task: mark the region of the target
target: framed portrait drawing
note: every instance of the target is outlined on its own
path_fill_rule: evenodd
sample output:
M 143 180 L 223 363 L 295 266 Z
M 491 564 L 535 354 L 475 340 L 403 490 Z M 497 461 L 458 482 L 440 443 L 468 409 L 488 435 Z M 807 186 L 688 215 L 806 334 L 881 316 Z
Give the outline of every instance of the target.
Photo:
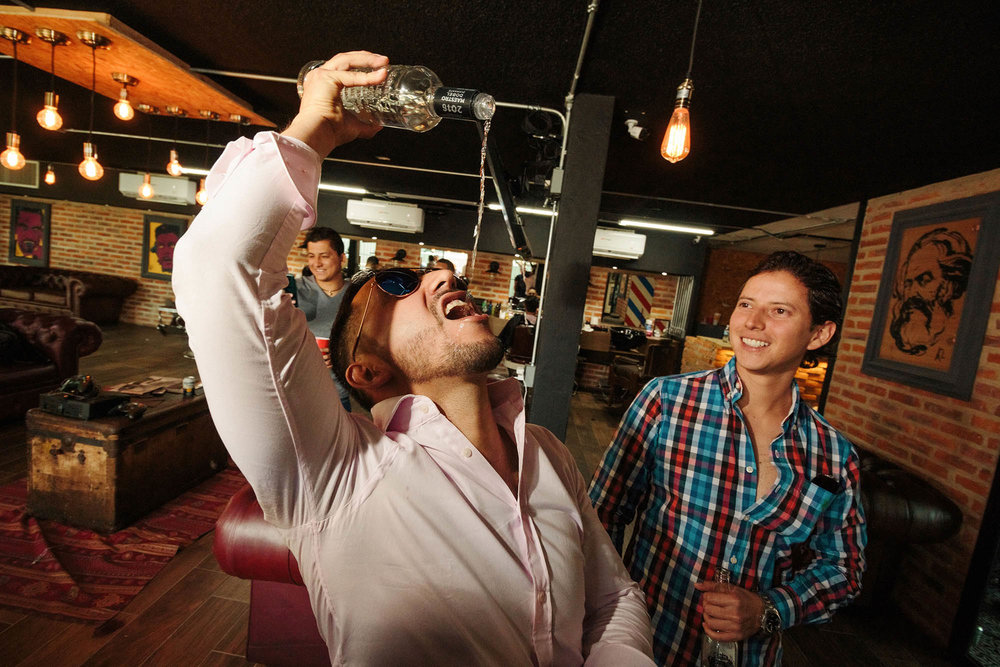
M 19 200 L 13 200 L 11 206 L 10 234 L 8 260 L 13 263 L 35 266 L 49 266 L 51 204 Z
M 989 316 L 1000 257 L 1000 193 L 992 193 L 895 213 L 892 223 L 885 262 L 862 366 L 863 373 L 965 400 L 970 398 Z
M 173 254 L 176 243 L 186 229 L 188 223 L 187 219 L 147 214 L 144 218 L 144 227 L 141 276 L 162 280 L 171 280 L 173 266 Z

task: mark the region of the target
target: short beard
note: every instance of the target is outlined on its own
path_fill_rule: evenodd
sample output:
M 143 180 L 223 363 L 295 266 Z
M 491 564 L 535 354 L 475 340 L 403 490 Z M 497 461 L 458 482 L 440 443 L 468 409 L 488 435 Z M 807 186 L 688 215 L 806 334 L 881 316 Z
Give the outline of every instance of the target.
M 466 377 L 472 375 L 487 373 L 495 368 L 503 358 L 504 350 L 502 342 L 496 337 L 486 340 L 462 345 L 451 343 L 438 359 L 427 359 L 427 351 L 433 348 L 433 339 L 441 334 L 438 330 L 428 329 L 416 336 L 394 361 L 400 370 L 411 383 L 422 383 L 437 379 L 452 377 Z

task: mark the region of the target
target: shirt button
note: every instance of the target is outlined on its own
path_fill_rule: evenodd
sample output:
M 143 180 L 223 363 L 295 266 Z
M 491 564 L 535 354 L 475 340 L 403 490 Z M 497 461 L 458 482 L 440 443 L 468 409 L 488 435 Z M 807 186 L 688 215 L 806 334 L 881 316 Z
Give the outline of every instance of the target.
M 473 453 L 471 448 L 464 448 L 462 452 L 462 456 L 466 458 L 471 458 Z
M 730 558 L 730 563 L 732 564 L 736 564 L 738 561 L 738 559 L 734 556 Z
M 427 405 L 423 405 L 420 407 L 420 411 L 424 414 L 426 414 L 429 412 L 429 408 Z
M 746 466 L 746 472 L 751 474 L 755 471 L 754 470 L 753 466 Z

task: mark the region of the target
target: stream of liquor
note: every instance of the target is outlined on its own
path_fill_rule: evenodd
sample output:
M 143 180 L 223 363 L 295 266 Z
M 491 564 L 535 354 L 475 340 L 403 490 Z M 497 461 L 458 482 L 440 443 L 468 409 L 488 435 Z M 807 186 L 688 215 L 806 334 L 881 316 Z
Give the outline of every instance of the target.
M 479 197 L 477 209 L 477 219 L 474 231 L 474 241 L 471 262 L 466 272 L 471 279 L 472 272 L 475 270 L 480 232 L 484 208 L 485 188 L 485 163 L 487 148 L 487 141 L 491 124 L 491 120 L 485 120 L 483 123 L 483 134 L 480 158 L 479 179 Z

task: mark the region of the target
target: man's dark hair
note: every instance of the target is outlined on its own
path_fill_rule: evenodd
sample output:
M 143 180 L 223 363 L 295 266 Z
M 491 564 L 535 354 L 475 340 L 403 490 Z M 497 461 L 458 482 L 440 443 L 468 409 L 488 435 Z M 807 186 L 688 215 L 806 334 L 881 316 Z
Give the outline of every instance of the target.
M 532 297 L 528 297 L 523 301 L 523 305 L 525 312 L 532 313 L 536 313 L 538 309 L 539 305 L 539 299 L 533 296 Z
M 753 269 L 748 278 L 764 273 L 785 271 L 793 275 L 806 287 L 812 325 L 817 326 L 829 321 L 836 325 L 836 331 L 830 341 L 820 349 L 807 351 L 805 358 L 807 365 L 814 365 L 818 356 L 832 356 L 840 336 L 843 310 L 840 282 L 830 269 L 819 262 L 794 251 L 779 251 L 768 256 Z
M 446 268 L 454 273 L 455 271 L 455 266 L 453 262 L 443 257 L 436 259 L 435 263 L 444 264 Z
M 156 252 L 157 240 L 159 236 L 166 234 L 173 234 L 178 237 L 181 235 L 181 230 L 179 226 L 171 224 L 160 224 L 154 233 L 154 243 L 150 248 L 150 252 Z
M 352 301 L 365 284 L 376 274 L 372 271 L 362 270 L 353 275 L 347 283 L 346 289 L 330 332 L 330 350 L 333 369 L 341 386 L 347 388 L 350 394 L 366 409 L 370 409 L 374 403 L 370 397 L 348 383 L 346 379 L 346 368 L 352 363 L 351 352 L 354 342 L 355 335 L 350 335 L 354 328 L 351 324 L 353 313 Z
M 320 227 L 316 226 L 308 231 L 300 248 L 307 249 L 309 243 L 325 241 L 329 241 L 332 248 L 339 254 L 344 254 L 345 248 L 344 243 L 339 233 L 335 230 L 329 227 Z

